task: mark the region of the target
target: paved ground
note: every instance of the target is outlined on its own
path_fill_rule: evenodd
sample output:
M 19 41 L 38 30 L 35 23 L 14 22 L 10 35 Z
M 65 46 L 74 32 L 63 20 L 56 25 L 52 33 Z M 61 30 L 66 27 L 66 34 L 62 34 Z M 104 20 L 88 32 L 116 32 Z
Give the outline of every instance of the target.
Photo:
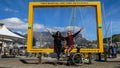
M 20 59 L 22 58 L 4 58 L 0 59 L 0 68 L 120 68 L 120 57 L 113 59 L 108 59 L 108 62 L 99 62 L 93 61 L 92 64 L 83 64 L 79 66 L 75 66 L 71 65 L 72 66 L 66 66 L 66 63 L 65 65 L 66 62 L 60 62 L 56 65 L 54 65 L 53 61 L 55 60 L 43 60 L 41 64 L 37 64 L 36 62 L 39 62 L 35 59 L 34 58 L 32 62 L 27 60 L 27 62 L 26 62 L 22 60 Z

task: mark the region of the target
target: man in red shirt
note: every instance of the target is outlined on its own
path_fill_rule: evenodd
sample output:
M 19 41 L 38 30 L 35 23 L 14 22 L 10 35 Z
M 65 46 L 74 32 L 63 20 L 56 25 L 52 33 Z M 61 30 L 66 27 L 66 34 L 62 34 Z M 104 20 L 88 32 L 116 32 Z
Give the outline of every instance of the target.
M 64 37 L 65 41 L 66 39 L 67 45 L 67 64 L 69 64 L 70 58 L 70 53 L 71 51 L 74 47 L 74 37 L 78 34 L 80 33 L 78 32 L 81 32 L 83 28 L 79 28 L 81 29 L 77 32 L 73 34 L 72 35 L 70 31 L 67 32 L 67 37 Z

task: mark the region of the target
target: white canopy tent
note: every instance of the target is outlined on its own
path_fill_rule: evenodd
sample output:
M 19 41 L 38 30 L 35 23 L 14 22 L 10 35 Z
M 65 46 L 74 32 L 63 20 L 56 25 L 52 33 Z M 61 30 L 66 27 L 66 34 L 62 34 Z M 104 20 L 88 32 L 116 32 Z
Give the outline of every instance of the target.
M 21 39 L 25 39 L 25 38 L 14 33 L 9 30 L 5 27 L 5 25 L 0 23 L 0 39 L 10 39 L 14 40 Z
M 20 39 L 22 40 L 25 40 L 25 38 L 19 35 L 16 34 L 6 28 L 6 26 L 4 24 L 0 23 L 0 42 L 1 42 L 2 46 L 0 46 L 2 49 L 1 49 L 5 53 L 4 49 L 5 50 L 5 47 L 10 46 L 11 45 L 10 43 L 7 44 L 5 41 L 11 41 L 12 42 L 12 41 L 16 41 Z M 13 46 L 16 46 L 12 44 L 12 48 Z M 9 45 L 8 44 L 9 44 Z

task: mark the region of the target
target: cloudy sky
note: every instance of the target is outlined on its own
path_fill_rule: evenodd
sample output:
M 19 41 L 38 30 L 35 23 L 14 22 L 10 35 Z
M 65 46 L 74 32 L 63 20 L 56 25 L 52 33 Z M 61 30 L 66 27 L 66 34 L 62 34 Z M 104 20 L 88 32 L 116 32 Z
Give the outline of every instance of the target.
M 53 32 L 58 30 L 61 31 L 65 31 L 70 29 L 71 30 L 74 32 L 75 32 L 81 28 L 85 28 L 84 29 L 81 33 L 83 34 L 83 36 L 90 40 L 94 40 L 97 39 L 96 30 L 96 19 L 95 8 L 91 7 L 78 7 L 74 8 L 70 7 L 64 7 L 62 8 L 59 7 L 55 8 L 35 8 L 34 13 L 34 31 L 46 31 L 45 28 L 46 27 L 48 27 Z M 23 34 L 27 32 L 28 22 L 28 8 L 29 2 L 40 2 L 46 1 L 44 2 L 55 1 L 75 1 L 73 0 L 0 0 L 0 22 L 5 24 L 7 28 L 8 28 L 12 30 Z M 119 28 L 120 24 L 119 21 L 120 23 L 120 7 L 119 9 L 120 0 L 101 0 L 102 4 L 103 14 L 102 12 L 103 28 L 103 37 L 106 37 L 106 32 L 108 36 L 111 36 L 110 29 L 110 23 L 112 23 L 111 30 L 112 28 L 112 34 L 119 34 L 120 32 Z

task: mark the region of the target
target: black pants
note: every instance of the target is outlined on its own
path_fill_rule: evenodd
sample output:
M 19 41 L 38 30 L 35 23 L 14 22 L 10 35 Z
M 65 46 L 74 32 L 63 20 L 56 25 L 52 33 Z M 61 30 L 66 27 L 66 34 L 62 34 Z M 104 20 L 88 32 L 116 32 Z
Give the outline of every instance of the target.
M 57 59 L 59 60 L 61 52 L 62 52 L 62 46 L 60 47 L 61 46 L 58 47 L 57 45 L 55 48 L 54 46 L 54 51 L 57 55 Z

